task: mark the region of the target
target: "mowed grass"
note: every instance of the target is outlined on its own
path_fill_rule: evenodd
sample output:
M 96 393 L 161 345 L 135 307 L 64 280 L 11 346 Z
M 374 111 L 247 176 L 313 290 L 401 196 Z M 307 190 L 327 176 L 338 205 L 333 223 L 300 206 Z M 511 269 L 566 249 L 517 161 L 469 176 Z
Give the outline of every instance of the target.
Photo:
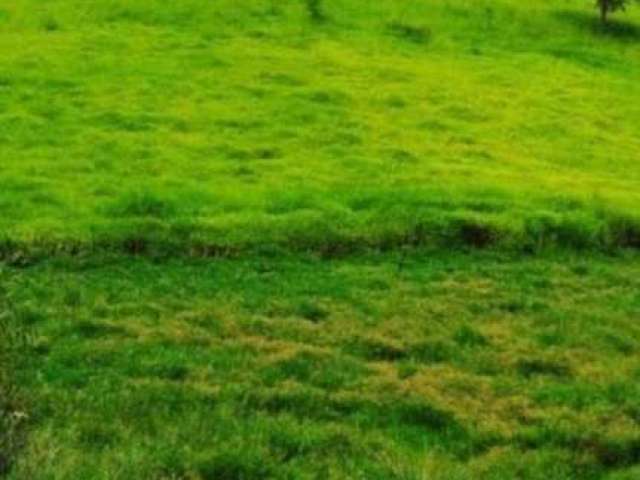
M 639 28 L 637 11 L 621 15 L 609 29 L 601 29 L 584 1 L 431 1 L 369 2 L 361 0 L 320 1 L 320 14 L 312 15 L 303 0 L 202 1 L 99 0 L 94 2 L 15 0 L 0 8 L 0 203 L 4 258 L 65 250 L 121 249 L 193 254 L 283 248 L 290 251 L 352 251 L 361 247 L 390 248 L 406 244 L 495 244 L 533 251 L 556 245 L 612 249 L 640 244 L 638 152 L 640 148 Z
M 262 479 L 345 478 L 388 479 L 636 479 L 640 473 L 640 327 L 634 320 L 640 311 L 640 267 L 636 257 L 582 257 L 566 255 L 537 259 L 485 254 L 452 254 L 433 252 L 406 256 L 400 268 L 396 257 L 374 256 L 328 261 L 311 257 L 152 263 L 143 259 L 121 259 L 105 264 L 58 261 L 27 269 L 2 268 L 0 276 L 4 290 L 2 306 L 9 321 L 28 327 L 32 337 L 16 380 L 29 395 L 25 407 L 29 437 L 9 478 L 50 479 Z
M 640 477 L 640 213 L 640 12 L 629 9 L 606 28 L 598 25 L 591 3 L 580 0 L 413 0 L 374 2 L 362 0 L 92 0 L 14 0 L 0 5 L 0 475 L 13 480 L 65 479 L 245 480 L 262 479 L 631 480 Z

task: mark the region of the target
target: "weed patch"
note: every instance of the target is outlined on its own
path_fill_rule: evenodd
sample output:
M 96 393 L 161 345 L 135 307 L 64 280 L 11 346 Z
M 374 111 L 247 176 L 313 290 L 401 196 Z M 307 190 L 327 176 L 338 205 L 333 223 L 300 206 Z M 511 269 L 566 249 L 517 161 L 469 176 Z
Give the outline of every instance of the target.
M 413 25 L 401 22 L 393 22 L 388 25 L 388 29 L 391 34 L 397 38 L 413 43 L 424 45 L 430 42 L 432 35 L 431 30 L 427 27 Z

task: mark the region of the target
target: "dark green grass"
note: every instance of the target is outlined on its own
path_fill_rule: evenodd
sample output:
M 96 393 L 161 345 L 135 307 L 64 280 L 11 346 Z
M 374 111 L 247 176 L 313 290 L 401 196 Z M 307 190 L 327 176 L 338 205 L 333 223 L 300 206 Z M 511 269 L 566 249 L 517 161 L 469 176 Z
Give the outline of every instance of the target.
M 16 377 L 16 372 L 25 366 L 20 361 L 26 357 L 25 327 L 22 322 L 16 321 L 7 314 L 6 305 L 2 304 L 3 313 L 0 319 L 0 465 L 0 478 L 8 474 L 25 441 L 26 406 L 22 391 L 18 388 L 19 383 Z
M 56 260 L 25 269 L 4 266 L 0 273 L 6 316 L 34 333 L 26 355 L 32 360 L 15 374 L 28 399 L 29 439 L 10 478 L 180 478 L 213 479 L 293 478 L 512 479 L 515 471 L 522 479 L 632 479 L 640 463 L 640 354 L 640 331 L 633 319 L 640 313 L 637 255 L 617 257 L 553 255 L 541 259 L 490 254 L 457 254 L 437 251 L 405 255 L 401 270 L 396 254 L 327 261 L 312 257 L 259 257 L 234 260 L 155 263 L 135 258 Z

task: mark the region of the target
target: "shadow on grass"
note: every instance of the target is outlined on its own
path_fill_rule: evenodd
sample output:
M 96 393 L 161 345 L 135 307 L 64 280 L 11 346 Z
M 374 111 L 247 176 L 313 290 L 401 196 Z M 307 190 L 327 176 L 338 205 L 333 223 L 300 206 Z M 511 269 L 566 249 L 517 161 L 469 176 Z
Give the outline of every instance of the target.
M 10 330 L 14 327 L 4 318 L 0 318 L 0 325 L 0 479 L 8 474 L 15 458 L 24 443 L 23 402 L 13 377 L 13 370 L 15 365 L 16 348 L 21 338 Z
M 602 23 L 596 14 L 587 12 L 580 12 L 569 10 L 564 10 L 556 13 L 556 17 L 562 21 L 566 22 L 581 30 L 589 32 L 594 35 L 626 42 L 633 42 L 640 41 L 640 26 L 634 23 L 616 18 L 611 20 L 606 24 Z

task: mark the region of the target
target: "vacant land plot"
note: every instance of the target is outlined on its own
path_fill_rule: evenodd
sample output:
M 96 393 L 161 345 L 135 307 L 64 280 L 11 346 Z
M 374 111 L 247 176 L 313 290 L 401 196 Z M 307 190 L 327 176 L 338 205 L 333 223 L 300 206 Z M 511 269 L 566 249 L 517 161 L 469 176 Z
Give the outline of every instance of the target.
M 16 0 L 0 5 L 0 475 L 13 479 L 457 479 L 632 480 L 640 476 L 640 14 L 632 9 L 601 27 L 589 2 L 578 0 L 416 0 L 371 2 L 363 0 L 93 0 Z

